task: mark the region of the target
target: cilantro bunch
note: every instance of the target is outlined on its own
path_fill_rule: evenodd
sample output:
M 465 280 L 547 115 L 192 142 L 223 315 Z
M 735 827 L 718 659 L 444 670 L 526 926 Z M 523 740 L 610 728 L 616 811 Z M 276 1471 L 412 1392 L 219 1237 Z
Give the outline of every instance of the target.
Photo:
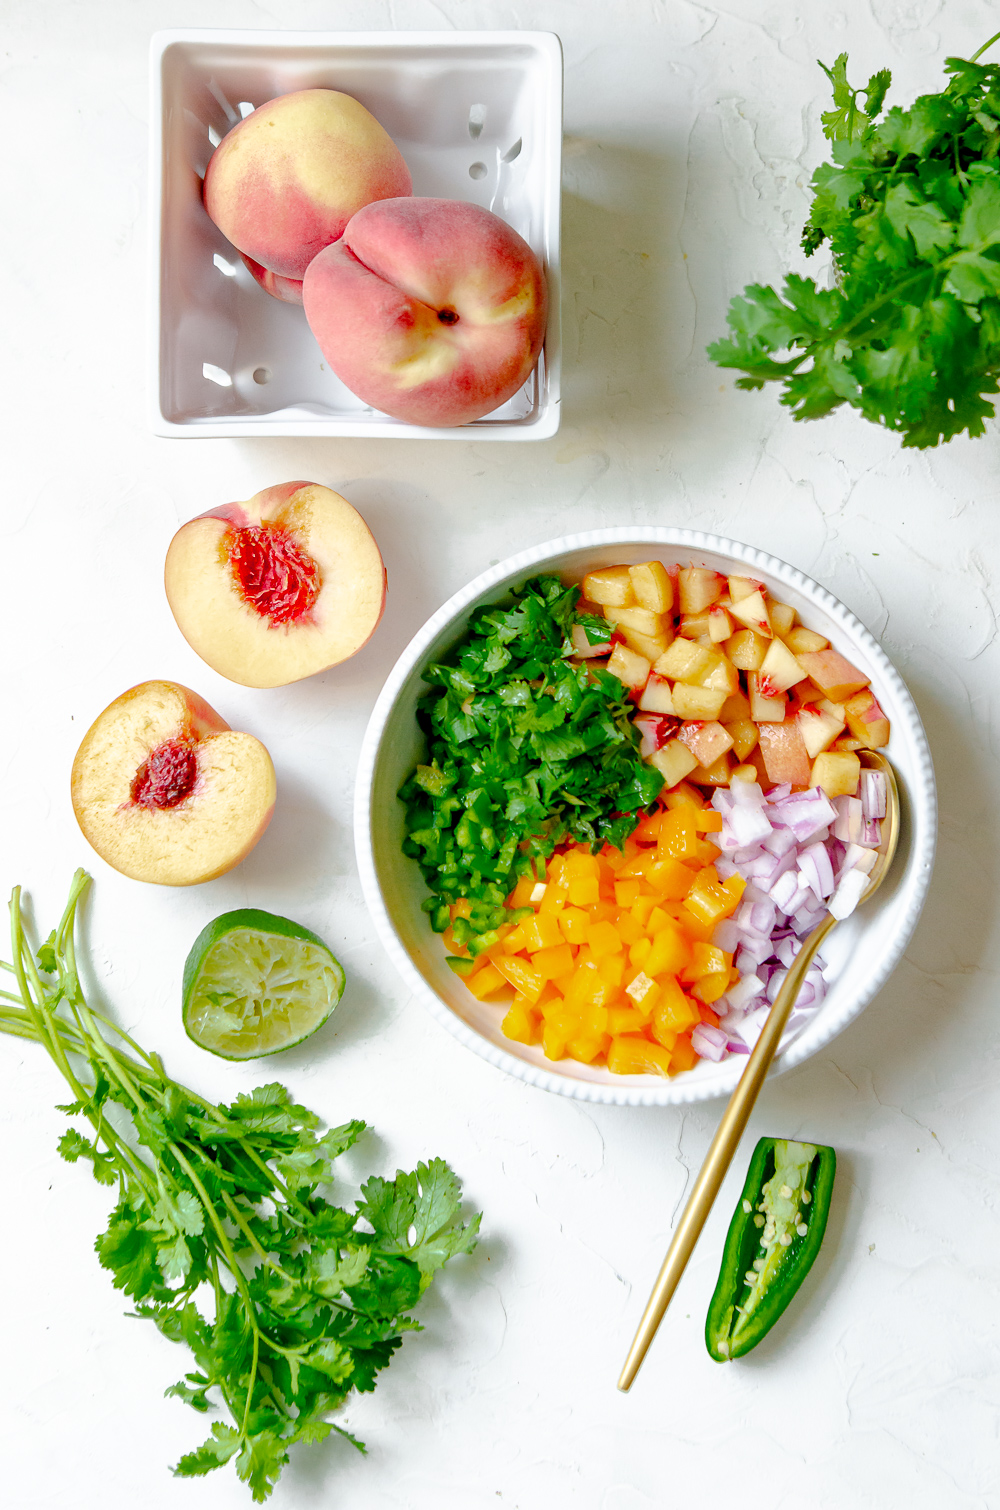
M 43 1044 L 72 1087 L 73 1101 L 60 1109 L 90 1120 L 92 1136 L 70 1129 L 58 1147 L 68 1161 L 87 1159 L 98 1182 L 117 1188 L 117 1202 L 108 1227 L 95 1244 L 101 1262 L 135 1304 L 135 1315 L 152 1320 L 163 1335 L 190 1348 L 195 1367 L 168 1391 L 204 1414 L 220 1399 L 229 1420 L 214 1423 L 207 1441 L 176 1464 L 175 1475 L 201 1476 L 232 1460 L 258 1503 L 268 1497 L 294 1444 L 319 1442 L 335 1431 L 364 1453 L 364 1444 L 327 1418 L 353 1390 L 370 1391 L 407 1331 L 420 1328 L 409 1312 L 447 1259 L 474 1248 L 480 1218 L 461 1223 L 459 1182 L 440 1158 L 389 1181 L 371 1177 L 353 1211 L 333 1205 L 319 1191 L 333 1179 L 333 1163 L 366 1129 L 358 1120 L 320 1134 L 317 1118 L 276 1083 L 260 1087 L 229 1105 L 215 1106 L 167 1077 L 160 1062 L 86 1003 L 77 973 L 73 933 L 77 904 L 89 878 L 78 870 L 60 926 L 35 956 L 25 938 L 18 888 L 11 899 L 13 963 L 0 962 L 15 978 L 18 992 L 0 991 L 0 1031 Z M 127 1113 L 133 1136 L 125 1136 L 120 1111 Z M 208 1316 L 198 1306 L 202 1296 L 211 1301 Z
M 886 69 L 873 75 L 864 89 L 854 90 L 847 80 L 847 54 L 825 70 L 832 84 L 835 108 L 821 116 L 825 134 L 833 143 L 833 161 L 819 166 L 812 179 L 813 206 L 801 240 L 807 255 L 829 240 L 838 286 L 821 290 L 812 279 L 790 274 L 780 294 L 772 287 L 753 284 L 731 303 L 728 318 L 731 335 L 708 346 L 709 355 L 718 365 L 743 371 L 736 386 L 753 390 L 772 380 L 782 384 L 781 400 L 798 420 L 822 417 L 844 402 L 902 436 L 903 446 L 927 448 L 965 431 L 977 437 L 993 414 L 1000 370 L 1000 66 L 975 62 L 1000 33 L 969 61 L 949 57 L 944 66 L 951 79 L 942 93 L 920 96 L 907 111 L 895 106 L 879 121 L 891 76 Z
M 406 805 L 405 854 L 417 859 L 432 894 L 423 904 L 437 932 L 449 926 L 449 906 L 461 898 L 469 900 L 472 917 L 455 921 L 455 937 L 475 954 L 496 940 L 495 929 L 510 917 L 503 903 L 520 876 L 539 873 L 544 860 L 563 841 L 620 845 L 662 789 L 663 777 L 640 758 L 630 702 L 620 679 L 604 670 L 573 662 L 572 626 L 581 624 L 593 640 L 607 638 L 607 622 L 575 613 L 580 589 L 548 574 L 527 582 L 506 604 L 481 607 L 473 613 L 466 634 L 446 660 L 427 667 L 423 679 L 430 684 L 418 707 L 418 719 L 428 741 L 428 763 L 419 766 L 398 793 Z

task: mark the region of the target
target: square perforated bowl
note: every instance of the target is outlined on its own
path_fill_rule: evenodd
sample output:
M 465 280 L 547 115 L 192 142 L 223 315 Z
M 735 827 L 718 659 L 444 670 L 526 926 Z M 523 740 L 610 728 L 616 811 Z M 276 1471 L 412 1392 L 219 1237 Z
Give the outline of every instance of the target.
M 790 565 L 743 544 L 691 531 L 626 526 L 553 540 L 505 561 L 468 584 L 432 616 L 395 663 L 373 711 L 359 761 L 355 809 L 355 840 L 363 889 L 382 942 L 410 990 L 458 1040 L 495 1065 L 533 1085 L 586 1100 L 627 1104 L 688 1103 L 730 1092 L 746 1060 L 734 1056 L 718 1064 L 702 1060 L 693 1070 L 670 1078 L 614 1075 L 601 1066 L 546 1059 L 540 1047 L 511 1042 L 501 1032 L 502 1007 L 477 1001 L 445 964 L 445 950 L 420 906 L 428 893 L 416 862 L 403 856 L 404 809 L 396 793 L 425 751 L 415 716 L 425 665 L 442 657 L 462 636 L 475 606 L 502 600 L 511 588 L 542 572 L 554 572 L 571 582 L 600 567 L 657 558 L 762 579 L 775 597 L 795 607 L 803 623 L 829 638 L 835 648 L 866 672 L 893 728 L 887 753 L 897 775 L 903 807 L 900 845 L 890 873 L 875 897 L 835 929 L 823 947 L 829 988 L 822 1006 L 801 1033 L 779 1051 L 772 1074 L 799 1064 L 825 1045 L 863 1010 L 894 969 L 915 927 L 929 882 L 936 838 L 936 796 L 932 763 L 919 715 L 906 686 L 874 637 L 832 594 Z
M 559 261 L 563 54 L 555 34 L 536 32 L 316 33 L 205 30 L 157 32 L 151 44 L 151 244 L 152 248 L 151 423 L 164 436 L 305 436 L 506 440 L 542 439 L 556 433 L 559 417 Z M 284 304 L 259 290 L 240 258 L 206 214 L 201 199 L 202 178 L 215 145 L 241 117 L 277 95 L 312 87 L 332 87 L 356 97 L 391 134 L 411 170 L 414 194 L 466 200 L 496 212 L 525 239 L 541 260 L 549 283 L 550 309 L 545 348 L 525 387 L 494 413 L 461 428 L 433 428 L 404 424 L 366 406 L 329 371 L 299 307 Z

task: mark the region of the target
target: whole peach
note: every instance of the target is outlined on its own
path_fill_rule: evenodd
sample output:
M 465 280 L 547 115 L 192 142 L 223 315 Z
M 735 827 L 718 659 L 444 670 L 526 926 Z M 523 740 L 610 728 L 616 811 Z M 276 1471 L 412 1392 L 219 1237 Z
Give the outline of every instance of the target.
M 331 368 L 354 393 L 377 409 L 407 422 L 438 427 L 464 424 L 496 409 L 522 387 L 536 363 L 545 335 L 547 295 L 544 273 L 530 246 L 499 217 L 476 205 L 443 199 L 412 197 L 381 200 L 356 212 L 340 240 L 324 249 L 310 264 L 303 282 L 303 301 L 308 322 Z
M 411 194 L 411 177 L 400 152 L 378 121 L 353 97 L 331 89 L 316 88 L 280 96 L 259 107 L 227 133 L 210 160 L 204 182 L 204 201 L 208 214 L 239 251 L 264 268 L 287 279 L 301 279 L 314 255 L 339 237 L 353 213 L 371 201 Z

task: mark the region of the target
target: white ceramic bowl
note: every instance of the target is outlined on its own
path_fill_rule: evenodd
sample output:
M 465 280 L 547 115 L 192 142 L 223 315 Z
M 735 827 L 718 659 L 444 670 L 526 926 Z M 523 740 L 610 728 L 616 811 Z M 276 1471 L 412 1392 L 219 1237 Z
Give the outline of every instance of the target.
M 485 572 L 445 603 L 414 637 L 390 673 L 371 716 L 360 758 L 355 803 L 355 838 L 363 889 L 381 940 L 412 992 L 451 1033 L 486 1060 L 532 1085 L 587 1100 L 621 1104 L 673 1104 L 697 1101 L 730 1092 L 746 1059 L 733 1057 L 717 1065 L 703 1060 L 692 1070 L 667 1080 L 654 1076 L 617 1076 L 600 1067 L 545 1059 L 541 1049 L 515 1043 L 502 1036 L 500 1006 L 477 1001 L 445 964 L 445 950 L 419 907 L 427 892 L 416 862 L 401 854 L 405 811 L 395 795 L 421 756 L 423 741 L 414 716 L 425 665 L 441 657 L 462 635 L 474 607 L 495 601 L 536 573 L 555 572 L 572 581 L 600 566 L 659 558 L 762 578 L 775 597 L 796 607 L 805 625 L 819 632 L 871 677 L 873 688 L 893 725 L 888 754 L 897 773 L 903 805 L 902 834 L 893 870 L 873 900 L 834 930 L 823 949 L 830 985 L 821 1009 L 778 1057 L 772 1074 L 799 1064 L 829 1042 L 864 1009 L 897 964 L 915 927 L 928 888 L 936 837 L 936 792 L 931 758 L 918 712 L 901 678 L 873 636 L 833 595 L 790 565 L 743 544 L 688 530 L 623 527 L 564 537 L 516 555 Z

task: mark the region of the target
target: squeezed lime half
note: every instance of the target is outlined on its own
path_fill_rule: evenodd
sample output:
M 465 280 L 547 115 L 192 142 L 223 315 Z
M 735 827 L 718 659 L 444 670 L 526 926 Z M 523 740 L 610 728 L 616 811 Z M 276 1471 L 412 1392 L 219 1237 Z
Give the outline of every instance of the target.
M 303 1042 L 325 1022 L 341 998 L 346 978 L 342 967 L 325 943 L 308 929 L 288 919 L 257 909 L 240 909 L 220 915 L 202 930 L 188 954 L 183 975 L 183 1023 L 188 1036 L 202 1048 L 233 1061 L 271 1055 Z

